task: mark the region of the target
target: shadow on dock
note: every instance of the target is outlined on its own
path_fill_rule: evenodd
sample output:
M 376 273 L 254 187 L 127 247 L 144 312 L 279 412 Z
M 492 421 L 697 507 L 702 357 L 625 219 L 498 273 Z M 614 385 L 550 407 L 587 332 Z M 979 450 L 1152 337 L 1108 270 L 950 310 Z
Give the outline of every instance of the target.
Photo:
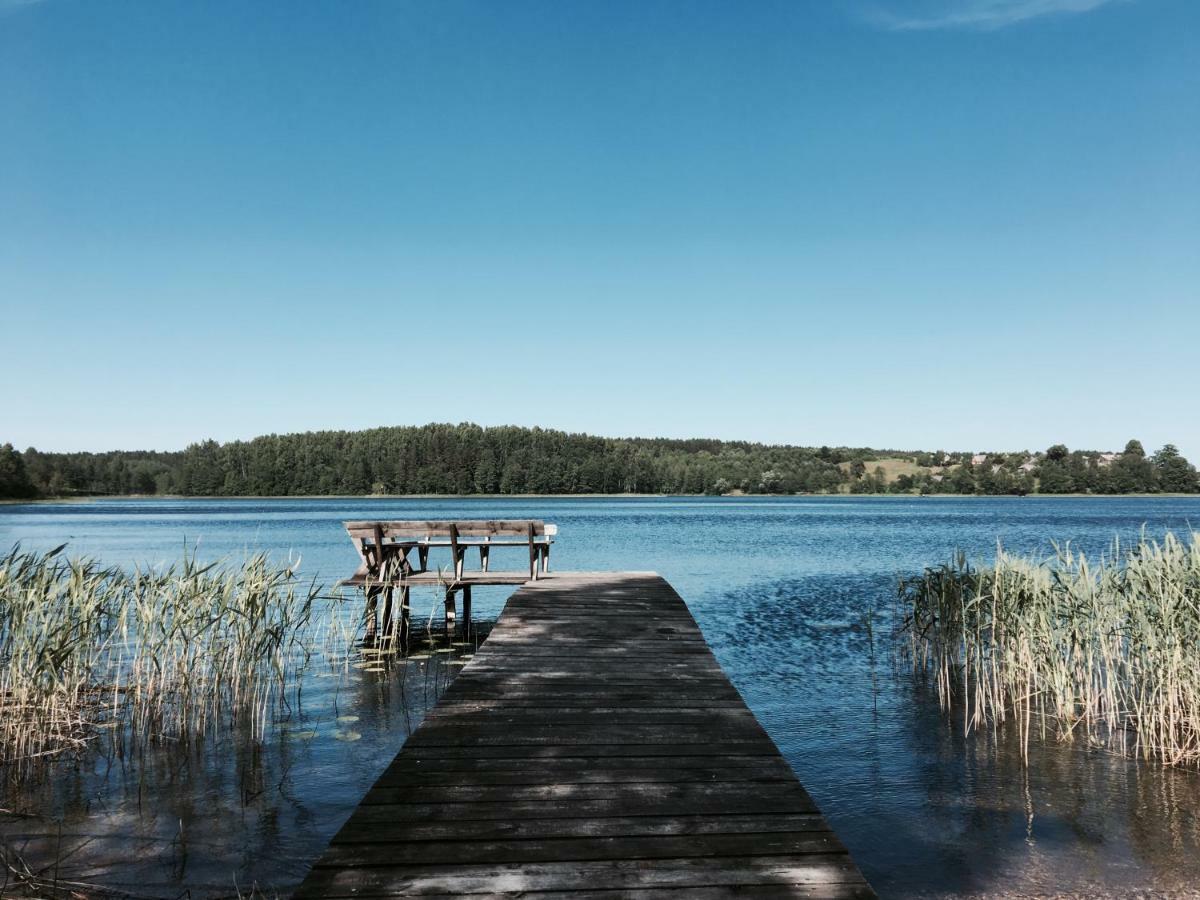
M 524 585 L 511 597 L 490 636 L 353 813 L 296 893 L 297 897 L 455 896 L 465 894 L 563 896 L 792 897 L 833 898 L 875 896 L 780 753 L 721 670 L 684 602 L 665 580 L 651 573 L 560 574 Z

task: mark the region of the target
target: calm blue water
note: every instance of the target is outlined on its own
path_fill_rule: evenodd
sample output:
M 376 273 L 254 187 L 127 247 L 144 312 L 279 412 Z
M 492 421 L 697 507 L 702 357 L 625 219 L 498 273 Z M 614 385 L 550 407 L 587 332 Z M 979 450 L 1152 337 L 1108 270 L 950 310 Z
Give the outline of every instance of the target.
M 940 715 L 932 696 L 892 665 L 882 636 L 873 649 L 862 619 L 868 609 L 887 610 L 898 577 L 948 559 L 958 548 L 984 563 L 1000 543 L 1008 550 L 1050 553 L 1052 539 L 1097 555 L 1120 539 L 1200 527 L 1200 498 L 656 498 L 652 499 L 240 500 L 127 500 L 0 507 L 0 544 L 47 548 L 69 540 L 72 550 L 121 564 L 176 560 L 186 545 L 209 559 L 265 550 L 281 559 L 302 556 L 302 571 L 330 581 L 353 570 L 357 558 L 340 525 L 347 519 L 511 517 L 545 519 L 561 526 L 553 561 L 556 569 L 656 570 L 686 598 L 717 656 L 881 894 L 903 896 L 1062 891 L 1123 894 L 1136 889 L 1178 890 L 1200 882 L 1200 778 L 1191 773 L 1162 771 L 1077 747 L 1036 747 L 1027 768 L 1004 740 L 970 736 Z M 226 761 L 210 759 L 160 793 L 160 803 L 135 806 L 91 773 L 71 785 L 14 802 L 100 836 L 77 857 L 96 868 L 95 879 L 127 884 L 128 876 L 98 860 L 135 833 L 145 842 L 139 885 L 152 868 L 162 884 L 218 887 L 232 876 L 285 890 L 296 881 L 413 727 L 431 693 L 411 672 L 404 684 L 354 673 L 326 689 L 314 684 L 316 739 L 267 746 L 263 758 L 231 775 Z M 351 745 L 328 739 L 330 721 L 348 712 L 359 717 L 363 739 Z M 236 810 L 238 854 L 228 862 L 229 826 L 215 832 L 204 820 L 211 809 Z M 476 597 L 476 616 L 495 617 L 509 589 L 496 589 Z M 184 862 L 168 825 L 177 818 L 189 836 Z M 8 822 L 5 832 L 31 836 L 37 829 Z M 267 785 L 247 800 L 247 777 Z

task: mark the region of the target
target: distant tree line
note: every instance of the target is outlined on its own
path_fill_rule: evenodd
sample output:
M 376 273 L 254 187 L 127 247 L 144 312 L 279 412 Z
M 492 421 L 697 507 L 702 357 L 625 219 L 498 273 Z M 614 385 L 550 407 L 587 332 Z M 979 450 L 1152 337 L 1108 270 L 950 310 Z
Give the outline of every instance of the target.
M 1157 453 L 1148 457 L 1140 441 L 1130 439 L 1122 453 L 1072 450 L 1059 443 L 1038 454 L 1028 452 L 977 454 L 916 453 L 909 457 L 921 470 L 888 479 L 881 467 L 872 468 L 867 457 L 858 456 L 850 463 L 850 493 L 934 493 L 998 495 L 1059 494 L 1200 493 L 1200 478 L 1195 467 L 1171 444 L 1164 445 Z
M 1073 451 L 1058 444 L 1041 453 L 952 454 L 885 451 L 862 448 L 800 447 L 731 441 L 605 438 L 536 428 L 429 425 L 267 436 L 221 444 L 209 440 L 176 452 L 116 451 L 101 453 L 49 453 L 0 445 L 0 497 L 12 499 L 82 495 L 166 494 L 192 496 L 262 496 L 394 494 L 785 493 L 951 493 L 968 494 L 1194 492 L 1200 490 L 1195 468 L 1170 444 L 1149 458 L 1136 440 L 1120 454 Z M 899 459 L 911 470 L 892 477 L 876 462 Z

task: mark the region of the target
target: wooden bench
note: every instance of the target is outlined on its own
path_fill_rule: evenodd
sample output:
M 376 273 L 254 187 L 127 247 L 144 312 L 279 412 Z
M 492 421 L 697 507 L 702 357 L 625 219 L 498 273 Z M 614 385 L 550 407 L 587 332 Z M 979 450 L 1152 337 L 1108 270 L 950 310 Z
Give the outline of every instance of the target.
M 421 583 L 444 587 L 447 629 L 454 627 L 456 593 L 463 592 L 463 628 L 469 629 L 472 584 L 520 585 L 548 574 L 550 552 L 558 527 L 539 520 L 467 520 L 445 521 L 411 520 L 405 521 L 352 521 L 344 525 L 361 559 L 356 573 L 339 584 L 364 588 L 367 596 L 367 640 L 376 639 L 375 611 L 380 593 L 385 597 L 383 616 L 385 641 L 397 638 L 391 614 L 394 591 L 399 589 L 401 604 L 400 638 L 407 643 L 408 633 L 410 588 Z M 490 569 L 491 550 L 495 548 L 525 548 L 528 554 L 528 570 L 498 572 Z M 430 550 L 437 548 L 450 549 L 451 565 L 448 571 L 429 570 Z M 479 550 L 480 570 L 466 570 L 466 554 L 471 547 Z M 412 555 L 415 549 L 417 559 L 414 567 Z

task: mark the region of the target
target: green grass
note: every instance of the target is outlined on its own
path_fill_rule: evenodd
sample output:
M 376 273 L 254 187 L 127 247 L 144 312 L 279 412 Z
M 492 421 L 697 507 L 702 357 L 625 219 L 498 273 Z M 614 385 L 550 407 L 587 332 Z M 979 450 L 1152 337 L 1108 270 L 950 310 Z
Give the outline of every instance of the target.
M 874 474 L 877 468 L 883 470 L 885 483 L 890 484 L 897 480 L 901 475 L 916 476 L 934 471 L 928 467 L 922 467 L 910 459 L 898 457 L 887 457 L 878 459 L 864 460 L 867 474 Z M 851 466 L 850 462 L 839 463 L 839 468 L 844 472 L 849 472 Z

